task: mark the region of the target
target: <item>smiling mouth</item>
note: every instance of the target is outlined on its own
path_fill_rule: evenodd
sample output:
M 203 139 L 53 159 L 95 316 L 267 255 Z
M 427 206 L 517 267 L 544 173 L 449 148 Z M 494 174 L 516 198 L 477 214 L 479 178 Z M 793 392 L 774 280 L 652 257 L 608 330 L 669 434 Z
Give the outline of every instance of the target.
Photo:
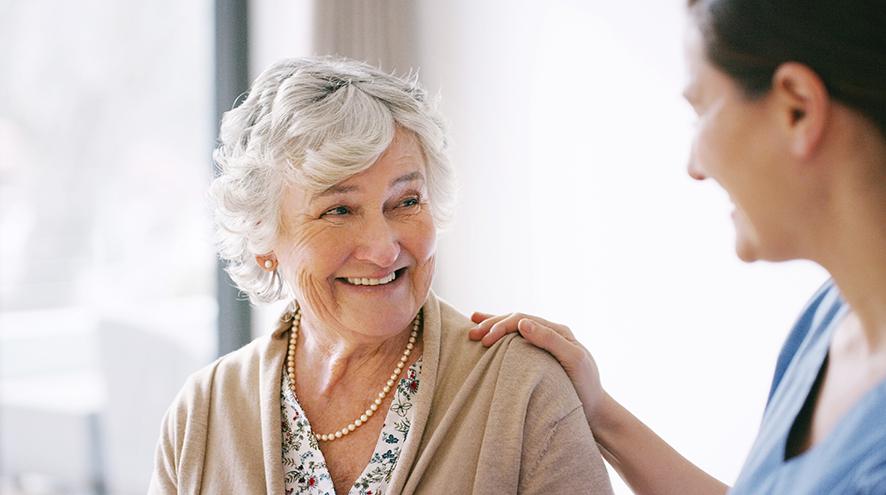
M 387 276 L 380 278 L 341 277 L 337 279 L 350 285 L 359 286 L 369 286 L 386 285 L 398 279 L 406 270 L 406 268 L 402 268 L 392 272 Z

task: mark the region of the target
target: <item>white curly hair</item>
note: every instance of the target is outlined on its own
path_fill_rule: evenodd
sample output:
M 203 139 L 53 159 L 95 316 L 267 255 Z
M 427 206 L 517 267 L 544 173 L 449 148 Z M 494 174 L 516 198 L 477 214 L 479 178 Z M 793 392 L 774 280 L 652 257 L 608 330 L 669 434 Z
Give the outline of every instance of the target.
M 262 73 L 254 82 L 242 103 L 224 114 L 221 125 L 219 143 L 213 155 L 219 172 L 209 188 L 214 210 L 218 251 L 232 280 L 255 303 L 272 302 L 291 296 L 291 291 L 276 271 L 268 273 L 259 266 L 254 257 L 269 253 L 278 233 L 280 199 L 285 184 L 295 184 L 313 192 L 321 191 L 369 168 L 392 142 L 397 126 L 410 131 L 417 137 L 426 161 L 429 205 L 436 227 L 441 229 L 450 218 L 455 197 L 454 175 L 446 154 L 447 142 L 443 121 L 414 76 L 401 78 L 364 63 L 342 58 L 318 57 L 288 59 L 277 62 Z

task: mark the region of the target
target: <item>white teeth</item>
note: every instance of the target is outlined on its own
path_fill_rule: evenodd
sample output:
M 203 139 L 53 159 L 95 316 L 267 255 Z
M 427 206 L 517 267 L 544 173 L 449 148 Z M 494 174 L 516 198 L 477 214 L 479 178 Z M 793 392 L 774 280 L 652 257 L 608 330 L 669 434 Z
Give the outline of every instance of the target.
M 347 282 L 353 285 L 368 285 L 370 286 L 388 284 L 396 278 L 396 274 L 397 273 L 393 272 L 385 277 L 380 279 L 370 278 L 346 278 Z

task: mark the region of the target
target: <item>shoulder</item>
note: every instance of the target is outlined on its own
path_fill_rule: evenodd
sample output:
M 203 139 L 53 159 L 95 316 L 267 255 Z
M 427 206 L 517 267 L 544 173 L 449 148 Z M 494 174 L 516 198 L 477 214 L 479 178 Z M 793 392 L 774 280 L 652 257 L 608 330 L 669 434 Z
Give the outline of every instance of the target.
M 256 392 L 261 357 L 268 347 L 271 336 L 266 336 L 256 339 L 242 348 L 220 357 L 216 360 L 191 374 L 186 380 L 169 409 L 167 421 L 175 419 L 177 424 L 183 419 L 190 421 L 205 421 L 210 403 L 217 392 L 225 394 L 227 399 L 234 399 L 243 394 L 250 394 Z
M 482 359 L 486 352 L 486 348 L 479 342 L 471 341 L 468 337 L 468 330 L 474 326 L 471 320 L 452 306 L 441 299 L 436 299 L 439 313 L 439 339 L 440 344 L 439 355 L 440 376 L 444 377 L 448 374 L 460 374 L 469 372 Z
M 270 337 L 262 337 L 233 352 L 221 357 L 191 374 L 187 379 L 167 410 L 162 422 L 160 445 L 164 457 L 177 459 L 182 455 L 186 445 L 200 445 L 204 443 L 209 430 L 211 404 L 217 400 L 223 400 L 228 403 L 257 404 L 255 397 L 258 393 L 258 370 L 260 358 L 264 349 L 268 347 Z
M 469 318 L 447 303 L 440 299 L 441 343 L 442 350 L 462 357 L 466 364 L 473 364 L 483 356 L 500 356 L 504 359 L 503 366 L 507 366 L 509 371 L 519 373 L 526 376 L 550 376 L 555 379 L 559 378 L 568 379 L 556 359 L 547 352 L 534 346 L 523 339 L 517 334 L 509 334 L 489 348 L 484 347 L 481 343 L 469 340 L 467 333 L 475 325 Z
M 812 297 L 793 326 L 784 343 L 778 357 L 768 400 L 771 400 L 788 368 L 811 342 L 827 337 L 826 330 L 844 305 L 838 289 L 832 280 L 828 280 Z
M 243 432 L 251 432 L 248 426 L 259 424 L 261 368 L 269 361 L 266 357 L 276 348 L 273 344 L 278 337 L 266 336 L 257 339 L 243 347 L 218 359 L 190 375 L 168 409 L 162 423 L 161 432 L 156 451 L 150 493 L 197 493 L 202 483 L 204 463 L 210 442 L 221 437 L 233 438 Z
M 881 381 L 874 390 L 868 393 L 867 402 L 862 406 L 864 413 L 851 414 L 843 421 L 850 421 L 853 427 L 851 436 L 845 440 L 846 447 L 840 451 L 840 455 L 852 459 L 849 464 L 853 467 L 853 493 L 872 494 L 881 494 L 886 493 L 886 449 L 883 448 L 886 443 L 886 420 L 883 416 L 882 411 L 886 410 L 886 381 Z
M 460 376 L 459 383 L 472 373 L 483 373 L 487 381 L 494 379 L 497 399 L 524 402 L 523 407 L 543 405 L 553 416 L 562 417 L 573 411 L 580 403 L 570 380 L 556 359 L 547 352 L 532 345 L 517 334 L 509 334 L 489 348 L 468 339 L 467 333 L 474 325 L 469 318 L 441 300 L 440 305 L 441 327 L 441 377 L 448 375 Z
M 869 457 L 862 465 L 857 468 L 852 484 L 852 493 L 865 494 L 881 494 L 886 493 L 886 454 L 881 447 Z
M 253 388 L 256 384 L 262 364 L 270 350 L 273 341 L 280 338 L 269 335 L 265 335 L 254 340 L 241 348 L 221 357 L 214 363 L 215 371 L 215 381 L 224 386 L 233 386 L 239 384 L 243 386 Z
M 513 333 L 503 344 L 500 352 L 505 353 L 500 373 L 509 378 L 502 383 L 516 391 L 529 393 L 529 408 L 548 411 L 544 415 L 550 417 L 552 421 L 557 421 L 571 414 L 582 407 L 570 379 L 557 360 L 548 352 L 534 346 L 518 335 Z

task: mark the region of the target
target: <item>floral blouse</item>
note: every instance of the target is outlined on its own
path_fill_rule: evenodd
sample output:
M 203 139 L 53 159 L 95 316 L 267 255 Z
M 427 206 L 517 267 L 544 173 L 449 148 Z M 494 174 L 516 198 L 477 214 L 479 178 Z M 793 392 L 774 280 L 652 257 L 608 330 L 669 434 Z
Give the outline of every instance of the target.
M 288 376 L 284 371 L 281 390 L 282 444 L 282 460 L 286 495 L 302 494 L 319 495 L 335 495 L 334 486 L 323 455 L 313 434 L 309 422 L 291 389 Z M 421 366 L 420 357 L 408 370 L 397 386 L 379 438 L 369 463 L 355 482 L 347 495 L 384 495 L 412 424 L 414 399 L 418 389 Z

